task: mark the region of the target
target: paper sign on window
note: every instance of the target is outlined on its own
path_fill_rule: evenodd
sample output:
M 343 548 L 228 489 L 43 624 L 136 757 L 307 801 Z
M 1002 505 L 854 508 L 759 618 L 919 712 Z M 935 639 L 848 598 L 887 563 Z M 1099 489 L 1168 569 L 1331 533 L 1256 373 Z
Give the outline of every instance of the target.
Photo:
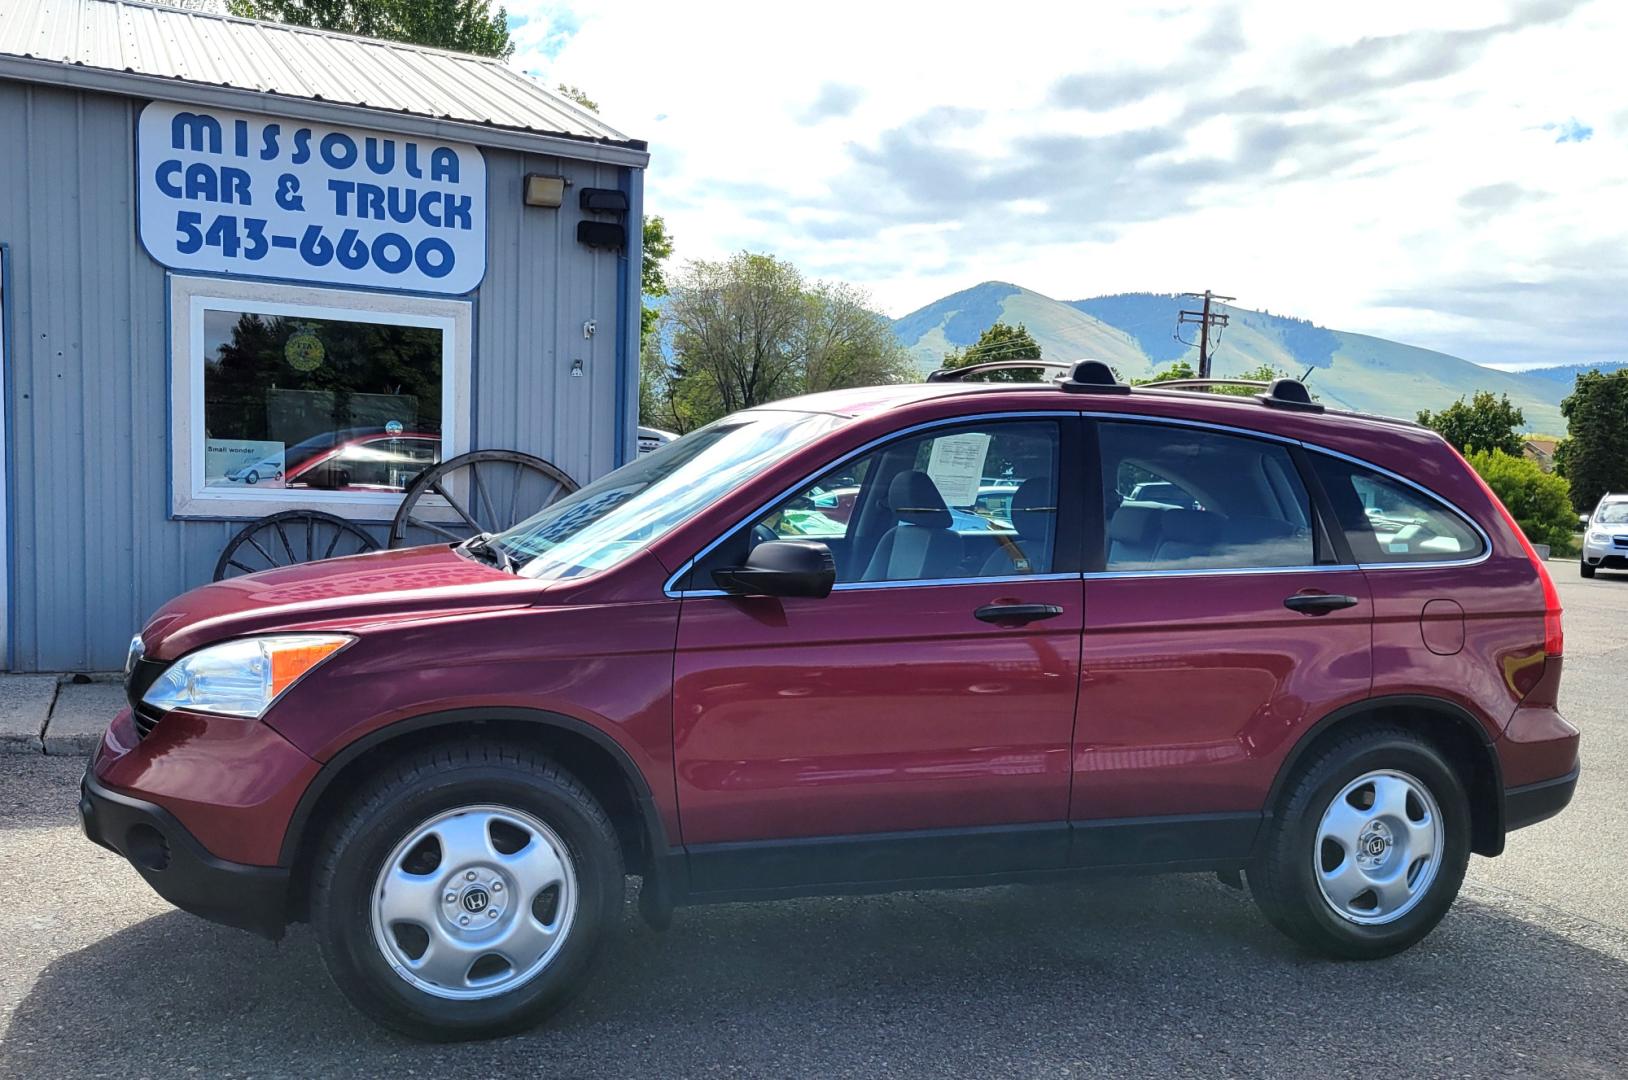
M 980 432 L 938 438 L 934 440 L 927 469 L 945 502 L 949 506 L 969 506 L 975 503 L 982 480 L 984 467 L 992 436 Z

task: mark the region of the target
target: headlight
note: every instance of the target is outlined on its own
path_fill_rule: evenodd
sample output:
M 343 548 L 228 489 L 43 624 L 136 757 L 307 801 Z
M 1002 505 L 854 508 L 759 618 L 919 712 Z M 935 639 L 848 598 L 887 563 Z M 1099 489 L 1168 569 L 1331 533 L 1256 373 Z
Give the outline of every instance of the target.
M 257 720 L 295 682 L 354 640 L 347 635 L 305 634 L 240 639 L 206 647 L 175 661 L 157 678 L 142 699 L 145 705 L 164 711 L 180 708 Z

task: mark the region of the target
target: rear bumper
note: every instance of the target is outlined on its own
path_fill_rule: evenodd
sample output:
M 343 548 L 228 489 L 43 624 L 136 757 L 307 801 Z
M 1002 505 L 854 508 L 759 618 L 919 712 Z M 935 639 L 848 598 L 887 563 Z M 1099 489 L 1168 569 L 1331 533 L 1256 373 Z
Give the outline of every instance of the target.
M 1565 775 L 1554 779 L 1507 789 L 1504 796 L 1505 831 L 1510 832 L 1543 821 L 1556 815 L 1568 805 L 1573 796 L 1580 773 L 1580 766 Z
M 222 860 L 208 853 L 195 837 L 162 807 L 106 788 L 87 769 L 78 806 L 86 838 L 124 857 L 159 895 L 178 908 L 222 924 L 247 929 L 276 940 L 285 928 L 289 872 L 282 868 L 245 865 Z

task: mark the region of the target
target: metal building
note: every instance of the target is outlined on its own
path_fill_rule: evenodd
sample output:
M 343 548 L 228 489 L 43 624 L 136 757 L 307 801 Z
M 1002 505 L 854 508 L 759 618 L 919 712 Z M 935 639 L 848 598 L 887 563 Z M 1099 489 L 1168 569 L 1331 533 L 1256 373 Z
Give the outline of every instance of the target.
M 422 461 L 479 448 L 513 448 L 541 456 L 584 483 L 632 455 L 637 414 L 641 194 L 646 147 L 495 60 L 118 0 L 0 0 L 0 306 L 4 337 L 3 524 L 4 666 L 21 671 L 117 669 L 132 630 L 163 601 L 209 579 L 221 547 L 244 522 L 283 508 L 322 507 L 375 531 L 394 514 L 406 472 L 387 462 L 367 476 L 304 484 L 295 475 L 302 454 L 388 431 Z

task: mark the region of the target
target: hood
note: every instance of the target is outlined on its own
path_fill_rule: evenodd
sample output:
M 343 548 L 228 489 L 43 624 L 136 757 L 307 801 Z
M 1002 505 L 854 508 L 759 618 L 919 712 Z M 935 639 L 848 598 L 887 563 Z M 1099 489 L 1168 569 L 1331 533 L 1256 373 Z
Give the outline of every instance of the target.
M 206 585 L 179 596 L 162 607 L 141 631 L 148 658 L 170 660 L 210 642 L 256 632 L 322 626 L 356 625 L 406 615 L 534 604 L 544 590 L 543 583 L 510 574 L 460 555 L 445 545 L 373 553 L 290 566 Z

